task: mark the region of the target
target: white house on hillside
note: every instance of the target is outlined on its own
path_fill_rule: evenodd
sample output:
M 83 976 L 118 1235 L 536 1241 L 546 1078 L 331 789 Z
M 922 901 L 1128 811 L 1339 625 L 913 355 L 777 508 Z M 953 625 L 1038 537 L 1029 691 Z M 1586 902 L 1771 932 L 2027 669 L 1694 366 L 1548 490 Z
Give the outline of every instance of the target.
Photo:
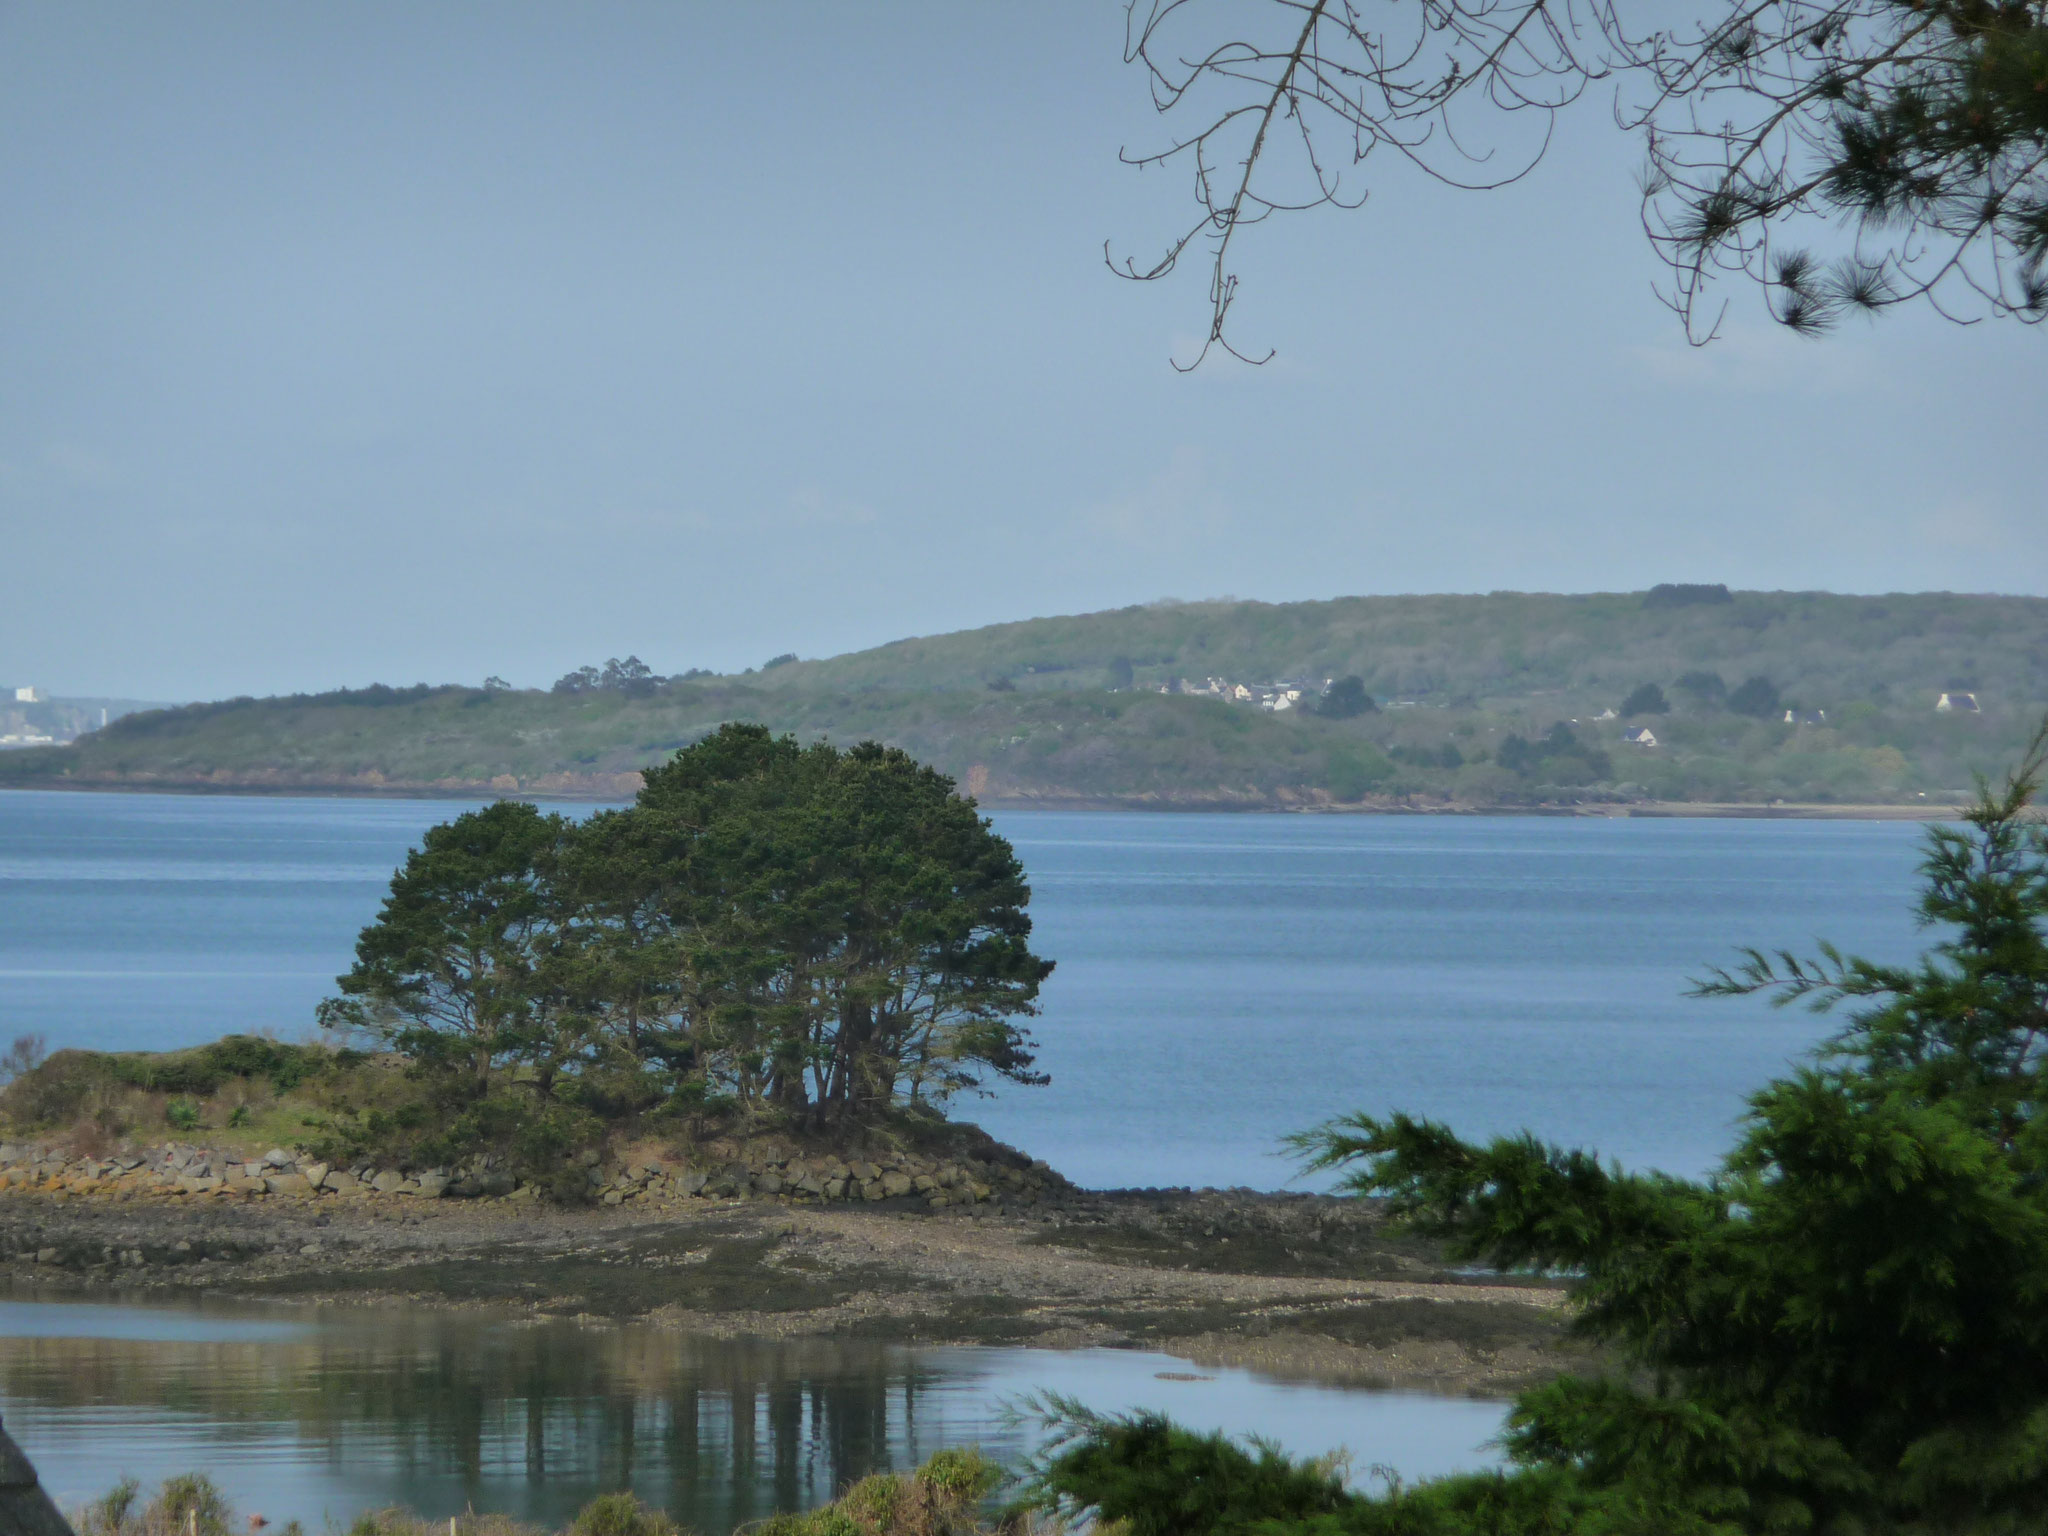
M 1939 696 L 1934 708 L 1939 712 L 1981 712 L 1974 692 L 1943 692 Z
M 1625 742 L 1645 748 L 1655 748 L 1658 744 L 1652 730 L 1647 727 L 1625 728 L 1621 736 Z

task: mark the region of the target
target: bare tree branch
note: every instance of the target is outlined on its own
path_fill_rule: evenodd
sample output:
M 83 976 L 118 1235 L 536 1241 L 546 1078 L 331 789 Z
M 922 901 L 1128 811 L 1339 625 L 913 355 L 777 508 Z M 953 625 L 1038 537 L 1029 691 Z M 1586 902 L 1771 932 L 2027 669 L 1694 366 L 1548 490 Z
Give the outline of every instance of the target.
M 1217 348 L 1250 363 L 1227 329 L 1239 282 L 1230 260 L 1238 230 L 1282 212 L 1363 205 L 1367 189 L 1343 178 L 1381 148 L 1446 185 L 1495 189 L 1528 175 L 1548 148 L 1556 116 L 1600 80 L 1616 80 L 1618 121 L 1643 135 L 1648 163 L 1641 184 L 1645 230 L 1671 275 L 1663 294 L 1696 342 L 1712 338 L 1720 318 L 1702 319 L 1715 277 L 1740 272 L 1762 284 L 1774 316 L 1797 331 L 1817 332 L 1851 309 L 1872 313 L 1919 298 L 1954 318 L 2048 316 L 2048 0 L 1735 0 L 1721 16 L 1684 31 L 1631 35 L 1615 0 L 1374 0 L 1205 0 L 1127 0 L 1126 61 L 1143 65 L 1156 111 L 1195 126 L 1157 150 L 1123 156 L 1140 168 L 1179 162 L 1191 168 L 1198 216 L 1149 264 L 1104 253 L 1118 275 L 1144 282 L 1166 277 L 1199 244 L 1210 261 L 1210 326 L 1190 370 Z M 1832 241 L 1832 260 L 1786 244 L 1791 239 Z M 1506 124 L 1513 114 L 1535 114 L 1541 132 Z M 1328 153 L 1348 138 L 1349 168 Z

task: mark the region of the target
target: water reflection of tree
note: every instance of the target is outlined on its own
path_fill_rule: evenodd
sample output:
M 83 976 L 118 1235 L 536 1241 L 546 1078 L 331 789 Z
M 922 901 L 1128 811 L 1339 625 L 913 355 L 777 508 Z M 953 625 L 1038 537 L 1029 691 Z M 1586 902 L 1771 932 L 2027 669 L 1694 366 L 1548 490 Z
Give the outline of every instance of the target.
M 233 1431 L 288 1427 L 313 1461 L 380 1471 L 403 1489 L 454 1484 L 478 1509 L 509 1507 L 533 1517 L 559 1518 L 596 1490 L 630 1487 L 700 1529 L 716 1529 L 817 1502 L 861 1475 L 932 1450 L 918 1435 L 921 1404 L 947 1378 L 908 1352 L 848 1341 L 720 1341 L 637 1328 L 502 1324 L 442 1315 L 395 1313 L 387 1318 L 345 1317 L 295 1339 L 269 1342 L 19 1338 L 0 1340 L 0 1391 L 14 1402 L 52 1408 L 110 1405 L 199 1417 Z

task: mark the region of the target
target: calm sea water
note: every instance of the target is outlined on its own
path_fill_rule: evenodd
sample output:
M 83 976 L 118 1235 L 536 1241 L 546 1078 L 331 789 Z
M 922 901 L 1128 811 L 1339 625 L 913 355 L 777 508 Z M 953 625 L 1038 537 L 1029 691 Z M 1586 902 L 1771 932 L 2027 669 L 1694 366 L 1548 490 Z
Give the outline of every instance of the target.
M 1285 1185 L 1294 1170 L 1275 1150 L 1280 1135 L 1347 1109 L 1412 1109 L 1478 1134 L 1520 1127 L 1682 1173 L 1703 1171 L 1725 1145 L 1744 1098 L 1829 1027 L 1803 1014 L 1684 1000 L 1685 980 L 1741 944 L 1805 946 L 1820 936 L 1883 959 L 1909 955 L 1918 828 L 1885 823 L 1620 821 L 1003 813 L 995 818 L 1031 872 L 1038 948 L 1058 961 L 1036 1028 L 1052 1087 L 1005 1090 L 960 1110 L 1087 1185 Z M 61 1498 L 79 1501 L 118 1478 L 209 1467 L 243 1508 L 317 1524 L 394 1501 L 440 1516 L 471 1506 L 557 1522 L 597 1491 L 627 1485 L 706 1532 L 816 1502 L 870 1469 L 907 1466 L 942 1445 L 978 1442 L 1009 1459 L 1027 1447 L 1002 1403 L 1051 1388 L 1105 1409 L 1156 1406 L 1198 1426 L 1267 1433 L 1305 1454 L 1338 1446 L 1411 1477 L 1484 1463 L 1499 1405 L 1281 1384 L 1239 1372 L 1200 1372 L 1149 1354 L 717 1342 L 640 1329 L 498 1323 L 437 1314 L 190 1311 L 0 1302 L 0 1407 Z M 0 1037 L 40 1032 L 54 1045 L 161 1048 L 246 1030 L 302 1035 L 408 845 L 460 806 L 436 802 L 0 793 Z
M 560 1525 L 595 1494 L 628 1487 L 690 1528 L 717 1534 L 777 1511 L 814 1507 L 870 1471 L 909 1468 L 942 1447 L 972 1445 L 1013 1466 L 1041 1435 L 1009 1412 L 1033 1393 L 1060 1392 L 1105 1411 L 1156 1408 L 1193 1427 L 1270 1436 L 1299 1455 L 1348 1447 L 1359 1469 L 1385 1464 L 1412 1478 L 1487 1465 L 1504 1409 L 1495 1403 L 1286 1383 L 1134 1351 L 900 1347 L 824 1342 L 711 1341 L 640 1327 L 485 1321 L 444 1312 L 157 1308 L 0 1301 L 0 1408 L 60 1505 L 73 1509 L 129 1474 L 151 1485 L 172 1474 L 203 1467 L 243 1510 L 321 1530 L 365 1510 L 401 1504 L 440 1518 L 471 1508 Z
M 1037 947 L 1059 963 L 1035 1026 L 1051 1087 L 1004 1090 L 958 1109 L 1087 1185 L 1285 1185 L 1294 1171 L 1275 1149 L 1279 1136 L 1345 1110 L 1409 1108 L 1478 1134 L 1524 1127 L 1644 1165 L 1697 1174 L 1724 1148 L 1744 1097 L 1827 1031 L 1827 1022 L 1759 1003 L 1687 1001 L 1686 979 L 1742 944 L 1804 948 L 1820 936 L 1877 957 L 1904 957 L 1919 943 L 1908 917 L 1920 829 L 1896 823 L 998 813 L 1031 874 Z M 17 793 L 0 794 L 0 1038 L 34 1031 L 56 1045 L 152 1048 L 196 1042 L 233 1030 L 303 1035 L 397 863 L 426 827 L 459 811 L 452 802 Z

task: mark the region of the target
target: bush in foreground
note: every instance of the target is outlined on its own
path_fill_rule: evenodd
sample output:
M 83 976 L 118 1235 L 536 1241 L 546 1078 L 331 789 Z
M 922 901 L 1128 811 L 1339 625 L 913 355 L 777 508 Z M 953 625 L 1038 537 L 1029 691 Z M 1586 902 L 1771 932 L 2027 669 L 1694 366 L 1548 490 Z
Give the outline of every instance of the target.
M 1823 1008 L 1847 1000 L 1857 1009 L 1814 1064 L 1753 1094 L 1740 1141 L 1704 1183 L 1622 1169 L 1521 1135 L 1476 1144 L 1410 1116 L 1351 1116 L 1296 1139 L 1312 1167 L 1346 1168 L 1352 1192 L 1386 1197 L 1397 1220 L 1448 1240 L 1457 1258 L 1573 1274 L 1579 1331 L 1605 1341 L 1629 1368 L 1611 1379 L 1561 1379 L 1520 1396 L 1504 1436 L 1511 1468 L 1362 1495 L 1343 1489 L 1331 1469 L 1183 1430 L 1155 1417 L 1101 1419 L 1054 1404 L 1068 1437 L 1036 1469 L 1037 1496 L 1057 1509 L 1128 1523 L 1134 1536 L 1479 1536 L 1879 1536 L 2014 1536 L 2048 1529 L 2048 949 L 2048 829 L 2031 807 L 2048 762 L 2048 726 L 2001 791 L 1984 787 L 1962 830 L 1930 832 L 1918 917 L 1949 931 L 1917 965 L 1886 966 L 1824 950 L 1818 962 L 1758 952 L 1699 986 L 1702 996 L 1762 992 Z
M 973 1450 L 942 1450 L 910 1474 L 874 1474 L 854 1484 L 838 1499 L 813 1511 L 774 1516 L 749 1528 L 757 1536 L 971 1536 L 986 1529 L 983 1506 L 1004 1478 L 1000 1468 Z M 153 1498 L 143 1503 L 139 1484 L 130 1478 L 74 1516 L 78 1536 L 237 1536 L 232 1510 L 218 1488 L 204 1475 L 188 1474 L 166 1480 Z M 544 1529 L 501 1515 L 464 1514 L 451 1522 L 396 1508 L 363 1513 L 347 1529 L 347 1536 L 533 1536 L 548 1536 Z M 585 1506 L 558 1536 L 687 1536 L 670 1517 L 625 1491 L 602 1495 Z M 1011 1512 L 996 1524 L 1004 1536 L 1023 1536 L 1033 1518 L 1028 1512 Z M 283 1528 L 287 1536 L 300 1536 L 294 1521 Z

